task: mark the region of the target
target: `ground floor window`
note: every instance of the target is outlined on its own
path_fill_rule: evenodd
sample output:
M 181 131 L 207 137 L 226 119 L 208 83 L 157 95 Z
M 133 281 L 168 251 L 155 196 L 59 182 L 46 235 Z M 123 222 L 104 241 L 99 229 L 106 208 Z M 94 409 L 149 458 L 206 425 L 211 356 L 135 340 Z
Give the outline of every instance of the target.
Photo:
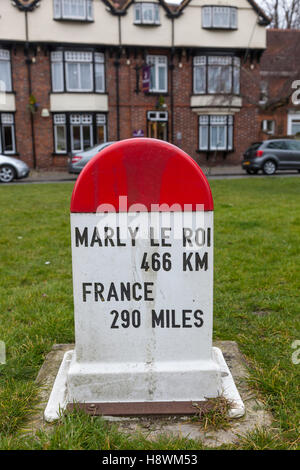
M 15 134 L 14 117 L 14 113 L 0 113 L 0 153 L 7 154 L 12 154 L 16 153 L 15 142 Z
M 288 115 L 288 135 L 300 135 L 300 113 L 298 114 L 292 114 Z
M 229 115 L 200 115 L 199 118 L 199 150 L 208 151 L 229 151 L 233 150 L 233 116 Z
M 54 131 L 54 145 L 55 153 L 60 154 L 65 154 L 68 152 L 78 152 L 86 150 L 94 145 L 102 143 L 107 141 L 106 114 L 90 113 L 61 113 L 53 115 Z
M 166 112 L 149 111 L 147 114 L 148 132 L 148 137 L 167 141 L 168 139 L 168 113 Z
M 275 132 L 275 120 L 271 120 L 265 119 L 261 121 L 261 127 L 262 131 L 266 133 L 267 134 L 273 135 Z

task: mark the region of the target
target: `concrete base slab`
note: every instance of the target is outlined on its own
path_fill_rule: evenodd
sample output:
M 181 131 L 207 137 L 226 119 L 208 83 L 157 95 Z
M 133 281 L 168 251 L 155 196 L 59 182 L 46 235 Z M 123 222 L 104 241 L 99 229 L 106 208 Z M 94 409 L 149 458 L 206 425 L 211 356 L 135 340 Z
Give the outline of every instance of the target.
M 267 427 L 271 425 L 272 415 L 264 410 L 262 404 L 256 398 L 247 385 L 246 380 L 247 374 L 245 361 L 240 352 L 236 343 L 232 341 L 218 341 L 213 344 L 222 350 L 221 356 L 217 353 L 220 361 L 223 357 L 224 372 L 228 369 L 229 375 L 224 374 L 225 386 L 224 394 L 228 399 L 228 393 L 233 393 L 228 390 L 231 374 L 242 396 L 237 391 L 235 402 L 239 404 L 233 412 L 233 417 L 241 416 L 244 412 L 243 401 L 245 405 L 246 413 L 244 417 L 237 420 L 233 420 L 230 428 L 223 430 L 204 430 L 201 424 L 187 417 L 125 418 L 113 417 L 107 419 L 119 422 L 120 430 L 131 433 L 137 431 L 146 433 L 148 439 L 153 439 L 162 433 L 176 436 L 187 437 L 191 439 L 200 439 L 206 446 L 215 447 L 227 443 L 234 443 L 239 436 L 258 427 Z M 42 428 L 49 428 L 44 419 L 44 415 L 48 403 L 48 412 L 52 416 L 57 410 L 57 399 L 61 408 L 65 408 L 67 401 L 63 379 L 71 357 L 73 344 L 66 345 L 54 345 L 47 357 L 37 377 L 37 382 L 40 387 L 39 402 L 36 413 L 31 416 L 26 428 L 33 432 Z M 55 382 L 53 401 L 49 400 Z
M 116 402 L 113 400 L 109 402 L 79 403 L 84 410 L 89 413 L 95 415 L 116 416 L 165 415 L 195 415 L 194 402 L 165 401 L 161 402 L 154 401 L 150 402 Z M 67 382 L 67 378 L 72 362 L 74 351 L 70 350 L 65 353 L 56 378 L 45 410 L 44 417 L 47 422 L 52 422 L 59 419 L 60 415 L 68 406 L 68 404 L 72 405 L 72 400 L 68 397 Z M 219 348 L 215 347 L 212 349 L 214 364 L 218 365 L 221 371 L 221 388 L 223 396 L 229 400 L 232 404 L 229 414 L 230 418 L 237 418 L 243 416 L 245 412 L 245 408 L 237 389 L 232 376 L 224 358 L 222 352 Z M 202 397 L 196 405 L 206 405 Z M 202 380 L 205 380 L 205 370 L 203 374 Z

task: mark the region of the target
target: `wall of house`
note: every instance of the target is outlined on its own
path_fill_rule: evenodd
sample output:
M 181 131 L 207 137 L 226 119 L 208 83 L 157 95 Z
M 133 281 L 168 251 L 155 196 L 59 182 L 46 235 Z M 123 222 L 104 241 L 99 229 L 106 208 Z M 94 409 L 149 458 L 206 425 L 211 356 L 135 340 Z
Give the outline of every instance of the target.
M 188 47 L 197 44 L 201 47 L 206 48 L 251 48 L 264 49 L 266 46 L 266 32 L 265 27 L 257 24 L 257 15 L 247 0 L 238 0 L 222 1 L 220 5 L 227 6 L 238 7 L 238 30 L 211 30 L 202 28 L 202 7 L 206 5 L 218 5 L 220 2 L 209 2 L 206 0 L 194 0 L 187 5 L 182 14 L 175 22 L 175 45 Z M 188 26 L 188 35 L 187 32 L 187 24 Z
M 52 117 L 45 118 L 41 117 L 41 110 L 44 108 L 49 109 L 50 70 L 49 58 L 39 47 L 34 57 L 35 61 L 31 66 L 32 89 L 38 105 L 38 110 L 33 116 L 36 154 L 38 158 L 38 167 L 43 168 L 48 168 L 56 164 L 65 166 L 66 161 L 53 161 L 53 140 Z M 21 159 L 32 167 L 33 165 L 33 155 L 31 118 L 29 108 L 29 94 L 28 69 L 25 60 L 23 46 L 17 46 L 11 55 L 13 75 L 13 85 L 17 100 L 17 107 L 15 115 L 16 143 L 16 149 Z
M 94 15 L 94 22 L 83 22 L 53 20 L 53 0 L 43 0 L 38 8 L 28 15 L 29 33 L 29 41 L 44 42 L 90 44 L 110 44 L 115 45 L 119 43 L 118 26 L 118 18 L 107 11 L 108 7 L 101 1 L 93 1 Z
M 67 155 L 54 155 L 53 125 L 51 112 L 66 111 L 107 112 L 108 140 L 117 140 L 117 72 L 116 63 L 120 61 L 119 74 L 119 105 L 120 139 L 131 138 L 135 130 L 141 129 L 147 137 L 147 112 L 157 110 L 160 94 L 141 92 L 142 84 L 141 73 L 146 54 L 166 55 L 171 66 L 172 22 L 160 5 L 161 26 L 133 26 L 133 6 L 129 7 L 127 14 L 119 18 L 108 11 L 108 7 L 101 1 L 94 1 L 94 23 L 53 21 L 52 0 L 42 0 L 39 8 L 28 14 L 28 28 L 31 45 L 29 54 L 33 61 L 31 65 L 32 91 L 38 104 L 37 110 L 33 116 L 33 130 L 35 137 L 35 149 L 38 168 L 64 168 L 67 163 Z M 214 163 L 239 163 L 242 153 L 251 142 L 256 140 L 260 129 L 256 104 L 259 99 L 259 66 L 255 60 L 250 67 L 251 49 L 259 50 L 265 46 L 265 27 L 254 25 L 258 17 L 246 0 L 232 0 L 227 4 L 239 6 L 239 29 L 235 31 L 208 31 L 201 28 L 201 8 L 206 2 L 202 0 L 192 0 L 179 18 L 174 19 L 174 43 L 185 47 L 174 48 L 173 71 L 168 67 L 168 91 L 163 97 L 166 107 L 162 109 L 168 112 L 168 140 L 179 146 L 202 165 Z M 221 101 L 216 103 L 216 113 L 234 113 L 234 151 L 227 154 L 224 161 L 222 153 L 208 155 L 197 150 L 199 137 L 198 132 L 199 109 L 190 107 L 193 93 L 193 52 L 200 48 L 204 50 L 237 51 L 250 47 L 248 57 L 241 73 L 241 96 L 235 99 L 240 102 L 233 111 Z M 51 92 L 50 48 L 63 45 L 84 47 L 103 46 L 105 58 L 106 94 L 67 93 L 57 94 Z M 29 165 L 33 167 L 33 156 L 31 116 L 28 108 L 29 98 L 28 69 L 24 52 L 24 14 L 6 2 L 0 2 L 0 26 L 4 18 L 11 22 L 16 21 L 19 29 L 15 28 L 0 29 L 0 36 L 10 43 L 13 76 L 14 96 L 16 107 L 15 120 L 17 152 Z M 173 115 L 171 100 L 171 73 L 173 77 Z M 43 108 L 50 111 L 50 117 L 41 117 Z M 137 66 L 140 92 L 136 93 Z M 208 105 L 201 112 L 211 112 Z M 204 100 L 208 96 L 198 95 Z M 109 47 L 119 45 L 123 47 Z
M 261 124 L 263 120 L 269 120 L 275 122 L 274 136 L 279 137 L 285 137 L 289 135 L 291 131 L 289 124 L 289 116 L 299 114 L 300 121 L 300 106 L 293 103 L 291 95 L 295 89 L 291 87 L 295 80 L 299 80 L 300 60 L 300 30 L 287 30 L 267 29 L 267 49 L 262 57 L 260 71 L 260 81 L 265 83 L 267 94 L 267 102 L 263 105 L 259 107 L 257 117 L 259 129 L 259 139 L 264 140 L 272 137 L 272 134 L 269 135 L 261 130 Z
M 159 5 L 160 17 L 160 25 L 154 26 L 149 25 L 147 26 L 142 26 L 134 24 L 134 5 L 131 5 L 128 9 L 126 14 L 120 18 L 121 28 L 121 40 L 123 45 L 132 45 L 170 47 L 172 44 L 172 27 L 170 19 L 167 17 L 167 13 L 157 0 L 150 3 L 155 3 Z
M 12 6 L 11 1 L 0 1 L 0 40 L 3 39 L 6 41 L 26 41 L 26 36 L 25 15 L 21 12 Z

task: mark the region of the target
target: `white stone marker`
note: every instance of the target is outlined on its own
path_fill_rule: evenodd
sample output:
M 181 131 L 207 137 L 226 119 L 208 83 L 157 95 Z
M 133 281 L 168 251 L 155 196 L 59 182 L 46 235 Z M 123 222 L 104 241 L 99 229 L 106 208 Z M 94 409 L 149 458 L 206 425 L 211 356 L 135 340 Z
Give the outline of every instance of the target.
M 221 351 L 212 345 L 213 295 L 213 202 L 208 182 L 198 166 L 188 155 L 170 144 L 152 139 L 132 139 L 111 145 L 90 161 L 77 180 L 71 201 L 71 227 L 76 351 L 66 353 L 45 412 L 45 419 L 52 422 L 68 404 L 79 403 L 90 413 L 111 415 L 168 414 L 191 414 L 195 412 L 194 404 L 222 394 L 235 403 L 230 415 L 238 417 L 244 415 L 244 407 Z

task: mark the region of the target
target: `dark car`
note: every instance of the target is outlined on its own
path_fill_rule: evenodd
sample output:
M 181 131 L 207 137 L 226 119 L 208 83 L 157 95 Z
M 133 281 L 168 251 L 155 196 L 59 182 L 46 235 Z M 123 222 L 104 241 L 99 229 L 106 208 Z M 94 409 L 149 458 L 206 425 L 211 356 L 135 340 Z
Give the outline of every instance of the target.
M 84 167 L 94 156 L 105 148 L 114 143 L 115 142 L 104 142 L 106 143 L 99 144 L 84 151 L 76 153 L 73 153 L 69 159 L 68 164 L 69 162 L 69 173 L 73 173 L 77 174 L 81 172 L 81 171 Z
M 276 170 L 298 170 L 300 173 L 300 140 L 286 139 L 278 139 L 274 140 L 268 140 L 261 142 L 255 142 L 247 149 L 243 156 L 242 167 L 245 170 L 250 174 L 255 174 L 260 170 L 262 170 L 264 174 L 269 175 L 275 174 Z

